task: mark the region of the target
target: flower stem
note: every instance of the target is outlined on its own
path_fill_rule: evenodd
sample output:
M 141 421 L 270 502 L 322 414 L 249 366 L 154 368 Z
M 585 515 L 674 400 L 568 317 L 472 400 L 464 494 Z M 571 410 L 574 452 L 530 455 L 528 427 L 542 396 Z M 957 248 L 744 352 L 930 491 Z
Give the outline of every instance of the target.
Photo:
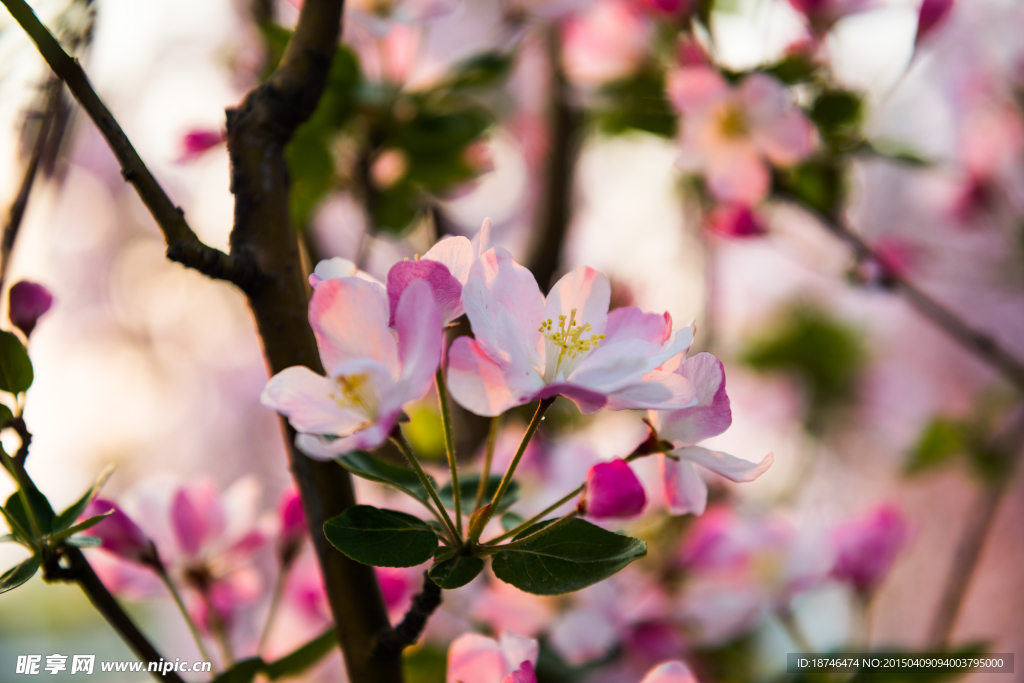
M 477 556 L 484 556 L 523 545 L 567 523 L 578 516 L 578 510 L 574 509 L 562 517 L 539 530 L 522 538 L 506 544 L 497 546 L 491 545 L 482 546 Z
M 526 520 L 520 524 L 489 541 L 488 544 L 494 544 L 519 533 L 539 521 L 544 517 L 584 491 L 585 485 L 581 484 L 580 486 L 563 497 L 540 512 Z
M 451 539 L 455 547 L 460 546 L 461 535 L 456 530 L 455 526 L 440 499 L 437 492 L 419 463 L 408 443 L 401 432 L 400 428 L 396 428 L 390 438 L 406 458 L 430 496 L 443 518 L 445 524 L 451 535 Z
M 213 661 L 205 647 L 197 627 L 189 614 L 179 593 L 170 578 L 165 568 L 160 564 L 155 567 L 156 572 L 161 580 L 168 589 L 185 621 L 197 645 L 200 654 L 205 661 Z
M 446 453 L 451 474 L 451 481 L 453 493 L 456 533 L 459 538 L 462 534 L 462 520 L 461 491 L 458 478 L 457 465 L 453 440 L 451 416 L 445 379 L 442 368 L 438 367 L 435 378 L 442 419 L 442 425 L 445 442 Z
M 476 527 L 479 533 L 484 529 L 491 518 L 494 511 L 498 509 L 501 501 L 511 483 L 514 473 L 527 447 L 538 428 L 547 409 L 553 404 L 555 397 L 540 399 L 535 413 L 518 448 L 501 481 L 499 486 L 492 499 L 490 507 L 483 515 L 482 519 Z M 471 540 L 477 541 L 477 537 Z
M 491 420 L 486 445 L 483 465 L 482 465 L 478 487 L 474 507 L 474 511 L 482 507 L 490 475 L 497 435 L 500 426 L 501 416 L 495 416 Z
M 287 578 L 293 564 L 292 560 L 287 562 L 282 562 L 276 579 L 271 599 L 267 616 L 262 633 L 258 642 L 257 655 L 262 653 L 271 634 L 273 625 L 279 609 Z

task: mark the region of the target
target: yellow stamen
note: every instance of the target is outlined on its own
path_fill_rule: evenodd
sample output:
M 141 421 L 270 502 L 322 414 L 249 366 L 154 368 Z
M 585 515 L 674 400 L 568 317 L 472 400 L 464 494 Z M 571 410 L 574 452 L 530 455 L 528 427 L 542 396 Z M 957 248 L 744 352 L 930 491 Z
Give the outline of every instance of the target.
M 538 330 L 549 343 L 547 347 L 547 358 L 544 376 L 545 382 L 551 383 L 561 372 L 563 378 L 567 378 L 587 353 L 599 346 L 601 340 L 605 338 L 605 334 L 592 334 L 588 337 L 583 336 L 593 328 L 590 323 L 578 324 L 576 320 L 577 309 L 572 308 L 567 322 L 565 314 L 558 315 L 559 326 L 555 330 L 552 318 L 542 322 Z
M 330 392 L 329 397 L 334 400 L 339 407 L 359 410 L 372 418 L 376 415 L 376 399 L 370 379 L 368 374 L 347 375 L 334 378 L 340 390 L 340 394 Z

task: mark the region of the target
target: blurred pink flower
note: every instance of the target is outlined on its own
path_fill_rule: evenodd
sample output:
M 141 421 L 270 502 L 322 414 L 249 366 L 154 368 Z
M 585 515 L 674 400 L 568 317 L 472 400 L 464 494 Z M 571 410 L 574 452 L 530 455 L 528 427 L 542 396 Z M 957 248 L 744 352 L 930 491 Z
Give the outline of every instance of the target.
M 290 487 L 281 496 L 278 506 L 278 528 L 277 551 L 282 565 L 290 565 L 297 555 L 307 534 L 307 527 L 301 499 L 298 492 L 294 487 Z
M 640 5 L 659 14 L 678 15 L 690 10 L 692 4 L 691 0 L 640 0 Z
M 835 23 L 846 16 L 873 8 L 874 0 L 789 0 L 790 4 L 799 12 L 805 16 L 812 31 L 816 36 L 821 37 L 830 30 Z
M 955 5 L 954 0 L 923 0 L 919 8 L 917 29 L 915 39 L 915 45 L 919 44 L 943 24 Z
M 114 503 L 108 500 L 99 498 L 92 501 L 86 508 L 79 521 L 98 515 L 113 511 L 111 515 L 83 533 L 100 539 L 102 549 L 123 559 L 155 568 L 159 567 L 160 562 L 155 545 L 138 525 Z
M 659 438 L 670 442 L 674 448 L 670 453 L 661 456 L 665 498 L 672 514 L 703 514 L 707 503 L 707 486 L 694 465 L 699 465 L 735 482 L 748 482 L 754 480 L 767 470 L 774 461 L 774 453 L 769 453 L 757 464 L 727 454 L 697 446 L 700 441 L 723 433 L 731 424 L 732 419 L 729 399 L 725 390 L 725 374 L 721 361 L 710 353 L 700 353 L 679 363 L 675 372 L 689 381 L 695 389 L 697 401 L 695 406 L 669 411 L 650 411 L 649 418 Z
M 393 186 L 404 177 L 408 169 L 408 156 L 401 149 L 387 149 L 379 152 L 373 161 L 370 168 L 370 178 L 375 186 L 381 189 L 387 189 Z
M 9 289 L 9 316 L 11 323 L 21 330 L 26 337 L 30 336 L 38 321 L 52 306 L 54 299 L 49 290 L 42 285 L 22 279 Z
M 902 512 L 894 505 L 882 505 L 859 519 L 840 525 L 834 529 L 832 536 L 836 554 L 833 573 L 836 578 L 847 581 L 859 592 L 867 594 L 873 592 L 889 572 L 897 554 L 909 539 L 909 526 Z
M 571 80 L 584 85 L 595 86 L 629 76 L 639 67 L 650 47 L 651 26 L 635 3 L 624 0 L 598 0 L 589 5 L 586 9 L 568 18 L 563 25 L 562 46 L 562 60 L 566 74 Z
M 179 163 L 193 161 L 214 147 L 223 143 L 226 139 L 224 134 L 221 130 L 199 129 L 193 129 L 186 133 L 181 140 L 181 153 L 178 159 Z
M 534 669 L 538 654 L 537 641 L 506 632 L 497 641 L 475 633 L 465 633 L 451 643 L 448 653 L 447 683 L 537 683 Z
M 720 204 L 711 211 L 707 218 L 708 228 L 713 232 L 723 236 L 741 238 L 762 236 L 767 233 L 767 227 L 755 211 L 749 206 L 742 204 Z
M 747 76 L 738 87 L 730 86 L 720 74 L 710 67 L 693 66 L 681 68 L 669 76 L 668 93 L 672 104 L 683 116 L 681 143 L 682 151 L 678 164 L 686 172 L 704 172 L 710 192 L 719 200 L 753 205 L 765 197 L 769 189 L 770 176 L 766 161 L 779 166 L 790 166 L 808 156 L 817 144 L 816 129 L 795 104 L 785 86 L 765 73 Z
M 697 679 L 685 664 L 679 661 L 670 661 L 659 665 L 649 671 L 640 683 L 697 683 Z
M 429 389 L 440 360 L 442 339 L 442 317 L 428 284 L 414 281 L 404 292 L 396 308 L 394 334 L 390 328 L 387 291 L 379 285 L 352 277 L 324 281 L 315 288 L 308 313 L 328 376 L 321 376 L 302 366 L 287 368 L 270 379 L 261 397 L 263 404 L 285 415 L 299 433 L 295 444 L 310 457 L 327 460 L 352 450 L 376 448 L 388 438 L 405 404 L 421 398 Z
M 622 458 L 607 462 L 599 463 L 591 467 L 587 475 L 585 489 L 579 506 L 582 514 L 594 519 L 623 518 L 635 517 L 641 513 L 646 504 L 646 495 L 640 482 L 628 464 Z
M 545 300 L 531 272 L 514 261 L 506 250 L 494 247 L 474 262 L 461 298 L 476 338 L 456 338 L 449 350 L 448 384 L 453 398 L 470 412 L 494 417 L 515 406 L 558 395 L 572 399 L 583 413 L 592 413 L 601 408 L 619 409 L 683 407 L 693 402 L 692 388 L 684 377 L 656 369 L 668 359 L 684 352 L 692 340 L 692 331 L 686 327 L 673 336 L 668 315 L 647 314 L 636 308 L 620 308 L 609 312 L 610 286 L 608 279 L 596 270 L 582 266 L 559 279 Z

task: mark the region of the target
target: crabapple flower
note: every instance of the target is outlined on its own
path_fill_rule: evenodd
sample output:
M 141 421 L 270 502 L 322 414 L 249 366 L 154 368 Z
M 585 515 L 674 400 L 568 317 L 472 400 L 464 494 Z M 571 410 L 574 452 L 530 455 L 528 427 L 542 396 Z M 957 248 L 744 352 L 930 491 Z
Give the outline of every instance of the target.
M 30 336 L 38 321 L 52 306 L 54 298 L 47 288 L 39 284 L 24 280 L 16 283 L 9 289 L 9 317 L 12 323 L 22 331 L 26 337 Z
M 512 633 L 505 633 L 497 641 L 475 633 L 466 633 L 455 639 L 451 644 L 448 652 L 447 683 L 536 683 L 535 667 L 538 655 L 538 645 L 536 640 L 525 638 Z
M 661 456 L 665 499 L 672 514 L 704 514 L 707 502 L 708 487 L 694 465 L 699 465 L 735 482 L 748 482 L 757 478 L 770 467 L 774 460 L 774 453 L 768 453 L 758 464 L 695 445 L 703 440 L 723 433 L 731 424 L 732 419 L 729 399 L 726 393 L 724 369 L 720 360 L 706 351 L 685 360 L 674 371 L 692 383 L 696 393 L 696 405 L 672 411 L 650 411 L 649 420 L 658 437 L 671 443 L 674 450 Z
M 295 445 L 312 458 L 328 460 L 354 449 L 374 449 L 387 439 L 406 403 L 420 399 L 429 389 L 440 360 L 442 340 L 442 317 L 428 284 L 416 281 L 406 289 L 396 307 L 394 332 L 390 329 L 387 293 L 382 286 L 352 277 L 324 281 L 314 289 L 308 316 L 317 340 L 323 365 L 328 371 L 326 378 L 301 365 L 287 368 L 270 379 L 260 398 L 264 405 L 282 413 L 299 433 Z
M 449 348 L 448 383 L 452 397 L 462 406 L 478 415 L 493 416 L 531 401 L 562 395 L 574 401 L 583 414 L 601 409 L 677 408 L 693 405 L 693 388 L 685 377 L 658 369 L 665 361 L 684 352 L 692 341 L 692 329 L 684 328 L 673 335 L 670 316 L 644 313 L 639 308 L 621 308 L 608 312 L 611 289 L 607 277 L 593 269 L 583 266 L 565 275 L 553 286 L 546 300 L 529 270 L 514 261 L 508 251 L 495 247 L 479 257 L 472 266 L 461 298 L 476 338 L 458 337 Z
M 838 526 L 832 534 L 836 553 L 833 575 L 841 580 L 847 581 L 860 593 L 869 594 L 878 586 L 890 570 L 898 552 L 908 540 L 909 532 L 907 522 L 901 511 L 895 505 L 882 505 L 864 517 Z
M 661 664 L 651 669 L 639 683 L 697 683 L 697 679 L 686 665 L 679 661 L 670 661 Z
M 710 192 L 721 201 L 754 205 L 766 196 L 771 181 L 767 161 L 777 166 L 790 166 L 808 156 L 816 146 L 817 136 L 813 125 L 796 106 L 783 84 L 764 73 L 747 76 L 738 87 L 730 86 L 718 72 L 707 66 L 682 67 L 669 77 L 668 94 L 673 106 L 684 116 L 681 141 L 682 153 L 677 163 L 686 172 L 704 172 Z
M 106 499 L 94 499 L 86 508 L 80 520 L 111 512 L 107 517 L 84 533 L 90 536 L 100 539 L 102 549 L 123 559 L 156 568 L 160 563 L 155 544 L 146 535 L 144 531 L 116 504 Z
M 399 298 L 412 281 L 423 280 L 428 283 L 441 310 L 443 320 L 446 325 L 463 315 L 462 291 L 468 279 L 470 269 L 481 253 L 489 248 L 491 222 L 489 218 L 484 220 L 482 226 L 472 241 L 463 236 L 447 237 L 439 241 L 425 254 L 420 258 L 398 262 L 388 271 L 387 288 L 392 321 Z
M 641 513 L 646 504 L 646 495 L 639 480 L 625 460 L 617 459 L 609 462 L 599 463 L 591 467 L 587 475 L 584 493 L 579 506 L 582 514 L 594 519 L 623 518 L 633 517 Z
M 562 58 L 567 76 L 575 82 L 590 86 L 595 86 L 628 76 L 639 67 L 650 47 L 651 26 L 636 4 L 622 0 L 598 0 L 581 12 L 568 18 L 563 25 Z

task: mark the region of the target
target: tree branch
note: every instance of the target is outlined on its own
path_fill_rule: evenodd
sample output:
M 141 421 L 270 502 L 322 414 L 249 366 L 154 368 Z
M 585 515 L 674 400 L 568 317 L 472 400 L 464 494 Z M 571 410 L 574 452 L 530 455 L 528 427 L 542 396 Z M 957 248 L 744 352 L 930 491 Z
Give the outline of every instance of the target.
M 40 52 L 55 74 L 64 82 L 105 138 L 121 166 L 124 179 L 132 184 L 163 232 L 168 245 L 168 257 L 217 279 L 227 280 L 246 290 L 257 274 L 248 264 L 242 263 L 222 252 L 202 243 L 185 220 L 183 211 L 172 202 L 141 159 L 119 125 L 93 88 L 77 60 L 69 56 L 24 0 L 0 0 L 37 46 Z
M 393 656 L 398 655 L 407 647 L 416 643 L 425 628 L 427 621 L 442 602 L 442 589 L 433 582 L 428 573 L 424 571 L 424 582 L 423 589 L 413 597 L 411 606 L 400 623 L 384 635 L 377 644 L 378 653 L 387 653 Z

